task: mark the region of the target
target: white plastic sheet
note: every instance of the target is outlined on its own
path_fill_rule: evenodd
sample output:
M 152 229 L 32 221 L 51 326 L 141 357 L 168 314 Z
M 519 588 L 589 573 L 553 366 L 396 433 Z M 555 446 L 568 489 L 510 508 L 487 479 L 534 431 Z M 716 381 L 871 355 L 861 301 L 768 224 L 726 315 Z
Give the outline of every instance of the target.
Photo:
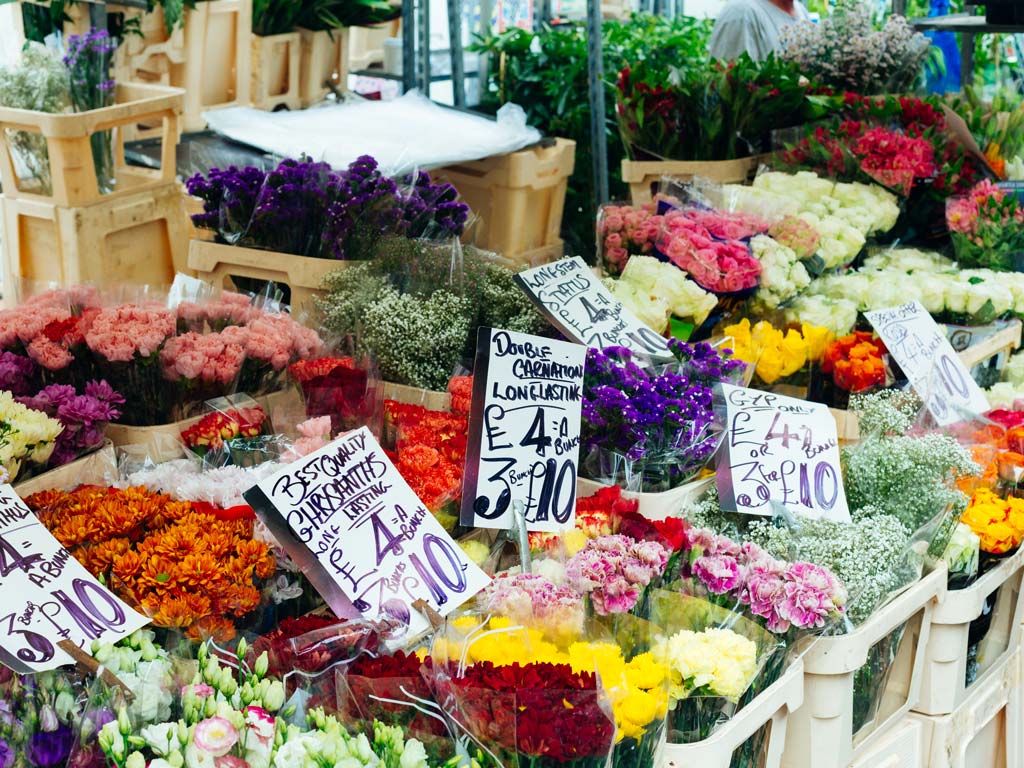
M 361 155 L 372 155 L 388 173 L 396 174 L 474 160 L 516 151 L 539 141 L 541 136 L 537 130 L 526 125 L 525 114 L 517 105 L 505 104 L 494 121 L 439 106 L 415 90 L 391 101 L 336 104 L 300 111 L 265 112 L 249 108 L 230 108 L 203 113 L 211 129 L 231 139 L 283 157 L 297 157 L 304 154 L 338 168 L 344 167 Z

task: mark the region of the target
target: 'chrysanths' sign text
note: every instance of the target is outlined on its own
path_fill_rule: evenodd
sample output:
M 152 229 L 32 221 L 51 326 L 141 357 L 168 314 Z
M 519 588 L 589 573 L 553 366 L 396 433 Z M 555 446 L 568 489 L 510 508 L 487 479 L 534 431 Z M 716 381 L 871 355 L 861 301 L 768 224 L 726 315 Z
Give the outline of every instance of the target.
M 962 419 L 962 412 L 983 413 L 990 409 L 986 397 L 952 347 L 944 332 L 920 303 L 915 301 L 893 308 L 865 313 L 889 352 L 906 375 L 918 396 L 926 403 L 929 410 L 940 425 L 952 424 Z
M 842 481 L 835 419 L 824 405 L 750 389 L 723 384 L 725 407 L 725 443 L 717 464 L 716 480 L 723 509 L 757 515 L 773 515 L 773 501 L 795 513 L 815 518 L 849 521 L 849 512 Z
M 509 529 L 513 516 L 513 502 L 522 502 L 528 528 L 537 531 L 558 531 L 574 525 L 577 471 L 580 438 L 583 376 L 587 350 L 581 345 L 503 330 L 480 328 L 478 339 L 461 519 L 464 525 Z
M 443 616 L 466 601 L 489 582 L 487 575 L 472 563 L 410 488 L 365 426 L 347 433 L 321 449 L 294 462 L 243 494 L 338 617 L 389 617 L 407 624 L 411 636 L 429 628 L 426 619 L 411 607 L 421 599 Z
M 66 639 L 87 650 L 93 640 L 113 643 L 149 623 L 147 618 L 137 613 L 98 582 L 47 530 L 8 484 L 0 487 L 0 662 L 20 673 L 47 671 L 75 661 L 57 645 Z
M 611 346 L 623 346 L 638 354 L 657 359 L 671 359 L 672 355 L 664 338 L 648 327 L 622 305 L 605 287 L 580 257 L 572 257 L 518 273 L 514 278 L 520 286 L 556 327 L 566 336 L 590 347 L 601 349 Z

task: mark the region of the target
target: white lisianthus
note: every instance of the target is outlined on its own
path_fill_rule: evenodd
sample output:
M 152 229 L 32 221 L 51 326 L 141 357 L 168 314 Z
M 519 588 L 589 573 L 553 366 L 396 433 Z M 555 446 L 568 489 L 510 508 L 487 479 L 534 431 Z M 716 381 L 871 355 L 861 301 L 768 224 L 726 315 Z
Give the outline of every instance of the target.
M 606 278 L 604 283 L 614 297 L 620 301 L 626 309 L 633 313 L 639 320 L 659 334 L 664 332 L 667 327 L 670 314 L 670 309 L 667 302 L 662 298 L 654 296 L 635 285 L 621 280 Z

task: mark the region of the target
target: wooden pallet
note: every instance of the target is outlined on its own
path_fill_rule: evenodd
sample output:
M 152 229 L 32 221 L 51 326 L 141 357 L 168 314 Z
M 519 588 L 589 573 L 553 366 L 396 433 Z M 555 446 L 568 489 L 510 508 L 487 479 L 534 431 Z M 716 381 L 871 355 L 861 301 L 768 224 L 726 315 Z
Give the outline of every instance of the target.
M 297 109 L 301 107 L 300 88 L 300 59 L 301 37 L 299 32 L 266 36 L 252 35 L 251 50 L 251 84 L 250 91 L 254 107 L 269 111 L 275 111 L 282 108 Z
M 323 101 L 330 92 L 329 82 L 340 93 L 347 91 L 348 84 L 350 41 L 350 30 L 346 28 L 329 31 L 312 31 L 300 28 L 298 31 L 301 37 L 300 60 L 300 82 L 299 87 L 301 107 L 307 108 Z

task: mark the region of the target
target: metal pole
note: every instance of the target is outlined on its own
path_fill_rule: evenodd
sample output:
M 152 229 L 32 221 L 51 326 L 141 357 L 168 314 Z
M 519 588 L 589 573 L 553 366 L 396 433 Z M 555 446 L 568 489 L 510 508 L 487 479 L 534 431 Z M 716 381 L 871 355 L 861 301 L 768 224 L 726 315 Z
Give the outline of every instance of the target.
M 593 179 L 596 202 L 600 204 L 608 201 L 609 193 L 607 159 L 607 139 L 605 129 L 605 91 L 603 65 L 602 21 L 600 0 L 587 0 L 588 75 L 591 145 L 593 160 Z
M 415 0 L 402 0 L 402 37 L 403 51 L 402 55 L 403 67 L 402 74 L 403 92 L 412 91 L 416 86 L 416 76 L 415 39 L 416 25 Z
M 418 0 L 419 6 L 418 35 L 418 52 L 420 60 L 420 89 L 429 99 L 431 86 L 430 47 L 430 0 Z
M 455 107 L 462 108 L 466 106 L 465 76 L 464 67 L 464 54 L 462 40 L 462 0 L 447 0 L 449 39 L 449 45 L 451 60 L 451 74 L 453 93 L 453 102 Z
M 541 30 L 545 25 L 549 23 L 552 17 L 552 5 L 551 0 L 539 0 L 535 4 L 535 13 L 533 26 L 535 31 Z

